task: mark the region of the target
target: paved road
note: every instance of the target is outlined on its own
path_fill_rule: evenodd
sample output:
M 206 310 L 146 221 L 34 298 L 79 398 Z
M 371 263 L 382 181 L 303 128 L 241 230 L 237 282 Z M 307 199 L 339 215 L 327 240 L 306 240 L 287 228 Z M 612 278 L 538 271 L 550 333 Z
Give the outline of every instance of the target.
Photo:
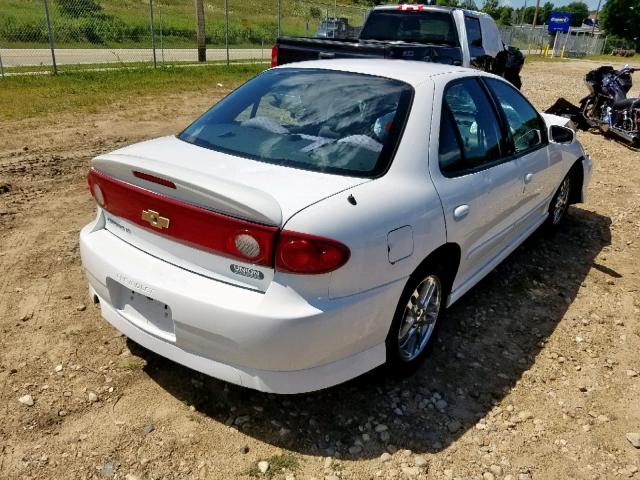
M 57 65 L 93 64 L 114 63 L 147 62 L 152 61 L 152 49 L 55 49 Z M 52 65 L 51 53 L 49 49 L 0 49 L 1 60 L 4 67 Z M 174 61 L 197 62 L 197 49 L 156 49 L 157 61 Z M 270 59 L 270 49 L 258 49 L 229 49 L 230 60 Z M 207 61 L 226 60 L 226 49 L 207 49 Z

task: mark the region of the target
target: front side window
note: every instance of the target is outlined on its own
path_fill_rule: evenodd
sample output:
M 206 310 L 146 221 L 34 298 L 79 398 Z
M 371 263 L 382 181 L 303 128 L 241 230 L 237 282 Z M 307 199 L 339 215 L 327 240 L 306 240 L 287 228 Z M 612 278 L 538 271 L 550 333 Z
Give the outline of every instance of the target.
M 455 82 L 446 88 L 443 101 L 442 122 L 452 121 L 452 125 L 441 126 L 440 141 L 440 162 L 443 173 L 454 175 L 476 170 L 501 159 L 504 142 L 501 132 L 500 123 L 493 106 L 479 82 L 472 77 L 464 80 Z M 453 147 L 453 133 L 457 139 L 461 153 L 461 158 L 456 158 L 456 151 Z M 455 127 L 454 132 L 449 131 Z
M 374 76 L 329 70 L 284 68 L 270 70 L 249 81 L 213 107 L 178 136 L 182 140 L 209 149 L 270 163 L 315 171 L 353 176 L 370 177 L 379 175 L 386 170 L 398 142 L 408 114 L 413 93 L 412 87 L 400 81 Z
M 508 84 L 498 80 L 487 78 L 485 80 L 491 89 L 500 107 L 504 113 L 513 141 L 515 153 L 520 154 L 541 145 L 543 141 L 544 126 L 537 112 L 523 96 L 515 89 Z

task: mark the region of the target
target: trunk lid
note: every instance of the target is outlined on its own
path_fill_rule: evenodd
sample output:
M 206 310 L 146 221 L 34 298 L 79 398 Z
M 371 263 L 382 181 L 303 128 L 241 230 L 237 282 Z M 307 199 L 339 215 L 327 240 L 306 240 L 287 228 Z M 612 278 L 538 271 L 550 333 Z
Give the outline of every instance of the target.
M 262 291 L 266 290 L 274 275 L 272 258 L 266 258 L 258 262 L 233 256 L 209 247 L 217 242 L 221 244 L 225 238 L 214 238 L 250 228 L 262 236 L 271 245 L 262 250 L 272 257 L 278 232 L 295 213 L 329 196 L 367 181 L 366 179 L 319 173 L 275 165 L 225 154 L 190 144 L 171 136 L 132 145 L 94 159 L 91 165 L 96 172 L 94 180 L 105 190 L 106 204 L 105 213 L 106 229 L 139 249 L 175 265 L 211 278 Z M 158 224 L 158 218 L 167 222 L 166 228 Z M 199 242 L 198 235 L 205 237 Z

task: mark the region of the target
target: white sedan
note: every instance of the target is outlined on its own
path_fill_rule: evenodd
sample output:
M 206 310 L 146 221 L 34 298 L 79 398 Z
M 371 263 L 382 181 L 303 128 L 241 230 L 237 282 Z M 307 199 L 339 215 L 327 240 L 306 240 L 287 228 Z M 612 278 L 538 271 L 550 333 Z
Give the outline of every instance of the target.
M 415 369 L 427 356 L 444 309 L 454 303 L 541 225 L 557 226 L 571 203 L 583 202 L 592 164 L 563 118 L 538 113 L 522 94 L 501 78 L 475 70 L 423 62 L 348 59 L 298 63 L 266 71 L 231 93 L 178 135 L 143 142 L 94 158 L 88 177 L 90 190 L 98 205 L 98 216 L 80 233 L 81 255 L 93 299 L 100 304 L 103 317 L 135 342 L 167 358 L 214 377 L 262 391 L 288 393 L 311 391 L 338 384 L 384 364 L 391 373 L 402 375 Z

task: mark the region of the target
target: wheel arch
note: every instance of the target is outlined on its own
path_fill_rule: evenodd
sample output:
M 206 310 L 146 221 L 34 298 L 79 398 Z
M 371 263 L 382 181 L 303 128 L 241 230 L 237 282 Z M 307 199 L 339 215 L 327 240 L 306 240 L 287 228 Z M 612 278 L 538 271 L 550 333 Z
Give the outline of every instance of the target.
M 571 182 L 571 188 L 569 200 L 570 204 L 580 203 L 583 201 L 582 197 L 582 193 L 584 182 L 584 174 L 583 163 L 584 157 L 579 157 L 574 163 L 567 174 L 570 176 Z
M 459 269 L 461 257 L 461 247 L 456 243 L 445 243 L 431 252 L 428 256 L 421 261 L 412 274 L 412 278 L 419 274 L 429 267 L 435 266 L 438 269 L 442 276 L 444 290 L 447 295 L 450 293 Z

